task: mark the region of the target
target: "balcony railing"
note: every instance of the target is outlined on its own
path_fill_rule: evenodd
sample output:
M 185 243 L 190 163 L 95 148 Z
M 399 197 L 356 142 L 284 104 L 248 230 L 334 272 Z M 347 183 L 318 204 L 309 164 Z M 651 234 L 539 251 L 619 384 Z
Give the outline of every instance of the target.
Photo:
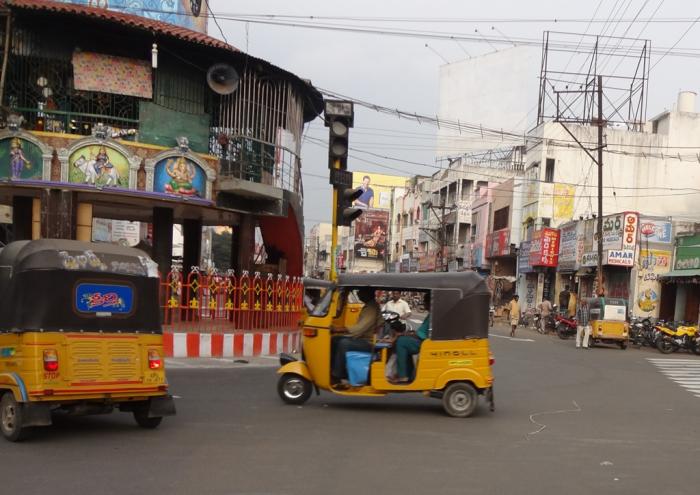
M 272 186 L 303 195 L 299 156 L 287 148 L 258 139 L 240 135 L 221 138 L 221 129 L 212 127 L 210 137 L 210 153 L 220 157 L 220 164 L 219 179 L 238 179 Z

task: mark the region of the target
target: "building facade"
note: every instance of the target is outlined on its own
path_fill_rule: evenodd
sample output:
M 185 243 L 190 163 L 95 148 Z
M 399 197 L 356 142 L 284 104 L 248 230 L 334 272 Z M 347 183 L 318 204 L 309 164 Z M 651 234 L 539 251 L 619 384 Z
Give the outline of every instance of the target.
M 180 224 L 183 237 L 183 267 L 186 272 L 200 264 L 203 225 L 233 227 L 232 256 L 236 272 L 254 271 L 254 250 L 256 230 L 263 236 L 268 264 L 286 275 L 301 275 L 303 255 L 302 190 L 299 158 L 303 125 L 321 113 L 322 97 L 307 81 L 200 32 L 124 11 L 116 1 L 111 10 L 68 2 L 16 0 L 0 3 L 4 61 L 0 99 L 5 110 L 0 131 L 0 203 L 12 207 L 12 218 L 2 231 L 2 242 L 43 237 L 95 240 L 94 219 L 140 222 L 146 226 L 145 246 L 165 274 L 171 269 L 174 225 Z

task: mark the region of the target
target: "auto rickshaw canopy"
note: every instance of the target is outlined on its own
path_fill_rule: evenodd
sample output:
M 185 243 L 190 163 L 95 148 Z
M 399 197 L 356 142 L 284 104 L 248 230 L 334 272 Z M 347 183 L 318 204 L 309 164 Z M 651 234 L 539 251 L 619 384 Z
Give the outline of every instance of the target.
M 586 299 L 589 309 L 590 321 L 600 320 L 625 321 L 627 314 L 627 300 L 620 298 L 596 297 Z
M 31 241 L 18 241 L 9 244 L 0 251 L 0 331 L 22 332 L 27 331 L 85 331 L 126 332 L 139 331 L 157 333 L 161 332 L 160 311 L 158 302 L 159 282 L 156 264 L 141 250 L 116 245 L 88 243 L 69 240 L 44 239 Z
M 370 274 L 344 274 L 339 277 L 336 287 L 353 289 L 367 287 L 381 290 L 418 291 L 431 293 L 431 308 L 432 340 L 459 340 L 469 338 L 488 338 L 490 292 L 484 279 L 475 272 L 436 272 L 434 273 L 392 273 Z

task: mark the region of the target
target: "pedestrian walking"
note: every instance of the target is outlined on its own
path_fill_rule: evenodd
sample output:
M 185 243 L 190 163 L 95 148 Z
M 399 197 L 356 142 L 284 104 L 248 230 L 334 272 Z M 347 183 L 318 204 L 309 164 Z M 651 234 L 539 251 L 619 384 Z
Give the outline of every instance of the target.
M 509 304 L 509 316 L 511 325 L 511 329 L 510 336 L 513 337 L 516 329 L 520 320 L 521 312 L 518 295 L 515 295 Z
M 591 333 L 590 318 L 590 313 L 588 304 L 585 299 L 581 299 L 578 305 L 577 314 L 576 348 L 582 348 L 589 349 L 589 341 Z
M 553 306 L 547 297 L 544 297 L 542 302 L 538 306 L 540 313 L 540 331 L 543 335 L 547 333 L 547 325 L 549 321 L 551 314 L 553 310 Z

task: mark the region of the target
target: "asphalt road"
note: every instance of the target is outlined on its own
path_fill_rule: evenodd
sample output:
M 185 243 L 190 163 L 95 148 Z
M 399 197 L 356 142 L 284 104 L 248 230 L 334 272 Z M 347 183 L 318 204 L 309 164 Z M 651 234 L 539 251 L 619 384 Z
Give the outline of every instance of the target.
M 63 418 L 56 425 L 36 431 L 31 441 L 14 445 L 0 440 L 0 493 L 37 494 L 53 493 L 284 494 L 493 494 L 516 493 L 561 494 L 689 494 L 698 490 L 700 454 L 700 398 L 666 377 L 650 359 L 694 359 L 690 355 L 664 356 L 653 350 L 602 348 L 578 350 L 568 341 L 522 329 L 513 341 L 505 336 L 506 328 L 496 327 L 491 343 L 496 359 L 496 412 L 490 413 L 483 403 L 473 418 L 455 420 L 444 415 L 439 401 L 416 395 L 369 399 L 351 399 L 324 393 L 301 407 L 283 405 L 276 394 L 276 376 L 270 360 L 217 368 L 213 359 L 171 367 L 170 382 L 177 399 L 178 416 L 166 419 L 157 431 L 137 429 L 129 415 L 117 413 L 101 417 Z

